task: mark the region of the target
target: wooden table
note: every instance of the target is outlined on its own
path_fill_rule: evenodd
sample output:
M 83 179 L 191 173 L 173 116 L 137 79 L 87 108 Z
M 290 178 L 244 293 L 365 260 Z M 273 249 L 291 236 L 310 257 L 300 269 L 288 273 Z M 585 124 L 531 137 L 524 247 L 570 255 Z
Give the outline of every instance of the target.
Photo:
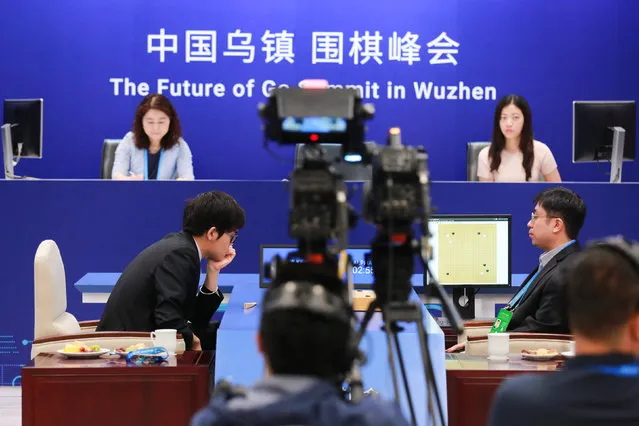
M 77 426 L 169 425 L 187 425 L 193 414 L 209 402 L 209 364 L 212 352 L 186 352 L 170 358 L 162 364 L 141 365 L 129 364 L 118 356 L 105 356 L 93 360 L 68 359 L 58 354 L 40 354 L 22 369 L 22 421 L 24 426 Z
M 485 357 L 462 354 L 447 354 L 446 359 L 447 392 L 448 404 L 448 426 L 487 426 L 492 401 L 496 391 L 505 377 L 525 373 L 545 373 L 558 370 L 564 361 L 530 361 L 522 360 L 520 354 L 511 354 L 507 362 L 500 362 L 490 361 Z

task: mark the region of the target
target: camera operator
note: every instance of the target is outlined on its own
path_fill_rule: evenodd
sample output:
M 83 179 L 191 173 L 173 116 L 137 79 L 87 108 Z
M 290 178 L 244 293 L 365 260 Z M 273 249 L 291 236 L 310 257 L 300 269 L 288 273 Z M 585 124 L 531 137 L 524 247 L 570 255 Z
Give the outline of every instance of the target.
M 234 389 L 231 385 L 218 386 L 208 406 L 197 413 L 192 420 L 191 426 L 252 425 L 408 425 L 396 404 L 368 396 L 356 404 L 344 400 L 341 384 L 351 367 L 355 350 L 353 343 L 352 310 L 341 295 L 343 282 L 320 268 L 309 270 L 308 265 L 291 265 L 289 270 L 281 272 L 267 291 L 262 302 L 262 313 L 257 343 L 265 362 L 265 377 L 248 389 Z

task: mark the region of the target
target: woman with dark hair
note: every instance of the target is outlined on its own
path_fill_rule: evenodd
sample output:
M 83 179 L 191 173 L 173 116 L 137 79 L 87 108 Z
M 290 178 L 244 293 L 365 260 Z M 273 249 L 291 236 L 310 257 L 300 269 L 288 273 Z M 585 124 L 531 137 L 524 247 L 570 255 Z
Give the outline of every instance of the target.
M 478 159 L 478 166 L 477 175 L 480 181 L 511 182 L 519 182 L 538 181 L 542 178 L 549 182 L 560 182 L 561 179 L 554 156 L 547 145 L 534 139 L 533 135 L 532 112 L 527 102 L 523 97 L 516 95 L 509 95 L 504 97 L 499 101 L 495 111 L 493 132 L 491 144 L 480 151 Z
M 126 134 L 116 150 L 112 174 L 114 180 L 194 180 L 191 150 L 182 137 L 182 132 L 178 116 L 171 102 L 164 96 L 160 94 L 152 94 L 145 97 L 137 108 L 132 130 Z

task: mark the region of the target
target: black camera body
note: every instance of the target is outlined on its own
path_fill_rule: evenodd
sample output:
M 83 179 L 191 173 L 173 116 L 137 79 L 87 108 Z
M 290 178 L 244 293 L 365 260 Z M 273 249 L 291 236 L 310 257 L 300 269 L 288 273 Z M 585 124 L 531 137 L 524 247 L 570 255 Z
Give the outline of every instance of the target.
M 373 157 L 373 172 L 372 181 L 364 188 L 363 213 L 365 220 L 377 225 L 378 231 L 371 244 L 370 259 L 373 265 L 374 287 L 376 298 L 382 306 L 390 302 L 404 302 L 408 300 L 411 288 L 411 278 L 414 272 L 414 263 L 415 255 L 422 246 L 415 238 L 414 224 L 422 224 L 422 233 L 428 236 L 427 222 L 430 211 L 428 156 L 423 148 L 402 145 L 400 128 L 391 128 L 388 135 L 387 146 L 380 147 Z
M 356 154 L 366 157 L 366 151 L 364 143 L 365 127 L 366 121 L 372 119 L 375 112 L 372 104 L 363 104 L 359 92 L 352 88 L 327 88 L 309 89 L 293 87 L 294 88 L 276 88 L 271 91 L 267 103 L 258 105 L 258 112 L 264 123 L 263 128 L 265 139 L 284 145 L 303 143 L 310 143 L 314 144 L 331 143 L 341 144 L 343 154 Z
M 427 271 L 430 205 L 428 157 L 424 148 L 403 146 L 399 127 L 389 130 L 387 146 L 370 148 L 364 142 L 365 121 L 373 117 L 374 109 L 362 103 L 359 93 L 354 89 L 328 88 L 328 82 L 323 87 L 303 88 L 279 88 L 272 91 L 267 104 L 259 105 L 259 113 L 264 122 L 265 145 L 269 139 L 283 145 L 304 143 L 302 166 L 291 174 L 291 203 L 289 217 L 289 235 L 298 241 L 298 252 L 284 260 L 276 256 L 265 269 L 265 274 L 274 281 L 262 312 L 278 309 L 302 309 L 356 324 L 351 308 L 352 280 L 343 285 L 351 264 L 346 252 L 347 231 L 355 226 L 356 215 L 348 203 L 344 179 L 327 160 L 320 143 L 340 143 L 342 156 L 359 156 L 359 160 L 372 165 L 372 179 L 364 185 L 362 210 L 365 219 L 375 225 L 377 232 L 371 243 L 371 252 L 366 257 L 366 263 L 372 263 L 375 298 L 366 311 L 358 332 L 353 331 L 351 348 L 344 358 L 344 369 L 353 366 L 347 380 L 350 384 L 350 400 L 357 401 L 363 397 L 361 374 L 358 369 L 364 359 L 357 348 L 376 309 L 381 307 L 390 355 L 393 351 L 391 340 L 392 333 L 398 354 L 406 394 L 410 395 L 397 336 L 400 329 L 399 322 L 415 322 L 417 326 L 425 377 L 433 388 L 442 424 L 444 419 L 428 353 L 428 341 L 423 323 L 423 303 L 409 300 L 416 253 Z M 451 320 L 454 329 L 461 333 L 459 317 L 455 317 L 445 293 L 434 279 L 428 287 L 435 287 L 443 309 Z M 393 360 L 391 361 L 395 393 L 399 395 Z M 413 229 L 417 223 L 421 226 L 418 233 Z M 329 247 L 331 240 L 337 240 L 336 246 Z M 415 425 L 415 416 L 411 407 L 411 417 Z M 430 406 L 432 392 L 427 391 Z
M 419 220 L 427 213 L 428 199 L 427 185 L 428 181 L 427 155 L 423 147 L 411 147 L 403 145 L 399 141 L 380 149 L 373 161 L 373 175 L 371 189 L 371 198 L 368 202 L 367 209 L 369 213 L 365 219 L 377 224 L 386 225 L 392 221 L 405 227 Z M 395 128 L 390 130 L 395 133 L 389 139 L 397 139 L 400 130 Z
M 313 253 L 324 252 L 330 240 L 335 239 L 341 241 L 346 238 L 347 231 L 355 226 L 357 218 L 347 202 L 347 188 L 342 178 L 325 158 L 321 146 L 317 145 L 305 145 L 302 151 L 304 158 L 302 166 L 292 172 L 290 181 L 291 197 L 289 216 L 289 236 L 299 241 L 299 251 Z
M 410 279 L 414 271 L 414 256 L 419 245 L 414 240 L 413 223 L 427 221 L 429 205 L 427 155 L 423 147 L 418 148 L 402 145 L 400 128 L 390 128 L 386 147 L 374 145 L 372 151 L 365 143 L 365 122 L 374 116 L 374 106 L 363 103 L 358 91 L 351 88 L 325 88 L 277 88 L 271 92 L 267 103 L 259 105 L 259 114 L 262 119 L 265 139 L 284 145 L 303 143 L 302 152 L 302 166 L 294 170 L 290 176 L 289 236 L 298 241 L 298 251 L 290 261 L 322 263 L 335 265 L 336 273 L 340 270 L 337 255 L 347 247 L 347 232 L 356 226 L 357 216 L 347 200 L 347 189 L 341 175 L 337 173 L 321 147 L 321 143 L 340 143 L 342 157 L 357 155 L 363 163 L 372 165 L 372 180 L 365 185 L 362 210 L 364 218 L 377 226 L 378 231 L 371 245 L 372 251 L 367 260 L 372 262 L 375 281 L 374 288 L 378 301 L 407 301 L 410 291 Z M 275 271 L 285 268 L 288 260 L 276 258 L 265 269 L 265 274 L 271 278 Z
M 370 155 L 364 142 L 365 122 L 374 116 L 373 105 L 363 103 L 358 91 L 351 88 L 302 88 L 295 87 L 272 89 L 267 104 L 260 104 L 258 110 L 263 122 L 265 141 L 273 141 L 281 145 L 305 143 L 302 149 L 302 166 L 294 170 L 290 176 L 291 195 L 289 217 L 289 236 L 298 241 L 299 254 L 303 257 L 322 255 L 333 257 L 346 248 L 347 231 L 356 225 L 357 216 L 347 200 L 347 189 L 342 176 L 335 170 L 322 147 L 322 143 L 340 143 L 342 156 L 356 157 L 365 163 L 370 161 Z M 328 247 L 331 241 L 337 242 L 334 246 Z

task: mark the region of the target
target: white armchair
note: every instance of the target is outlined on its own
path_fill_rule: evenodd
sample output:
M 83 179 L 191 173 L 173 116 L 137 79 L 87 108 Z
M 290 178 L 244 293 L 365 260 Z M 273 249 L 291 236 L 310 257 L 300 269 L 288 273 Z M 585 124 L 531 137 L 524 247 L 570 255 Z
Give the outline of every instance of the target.
M 78 322 L 72 313 L 67 312 L 66 279 L 64 266 L 58 246 L 53 240 L 46 240 L 41 242 L 37 250 L 34 261 L 34 309 L 35 313 L 34 330 L 34 337 L 31 354 L 32 359 L 40 352 L 51 352 L 63 348 L 68 343 L 79 341 L 88 344 L 96 344 L 111 349 L 118 347 L 126 347 L 132 344 L 143 343 L 148 346 L 152 345 L 149 332 L 95 332 L 97 321 Z M 178 334 L 177 353 L 185 351 L 185 345 L 182 336 Z
M 66 278 L 64 266 L 58 246 L 53 240 L 45 240 L 39 246 L 36 252 L 34 263 L 34 310 L 35 314 L 34 329 L 34 340 L 47 336 L 66 335 L 80 333 L 82 329 L 75 317 L 70 313 L 66 312 L 67 307 L 66 286 Z

